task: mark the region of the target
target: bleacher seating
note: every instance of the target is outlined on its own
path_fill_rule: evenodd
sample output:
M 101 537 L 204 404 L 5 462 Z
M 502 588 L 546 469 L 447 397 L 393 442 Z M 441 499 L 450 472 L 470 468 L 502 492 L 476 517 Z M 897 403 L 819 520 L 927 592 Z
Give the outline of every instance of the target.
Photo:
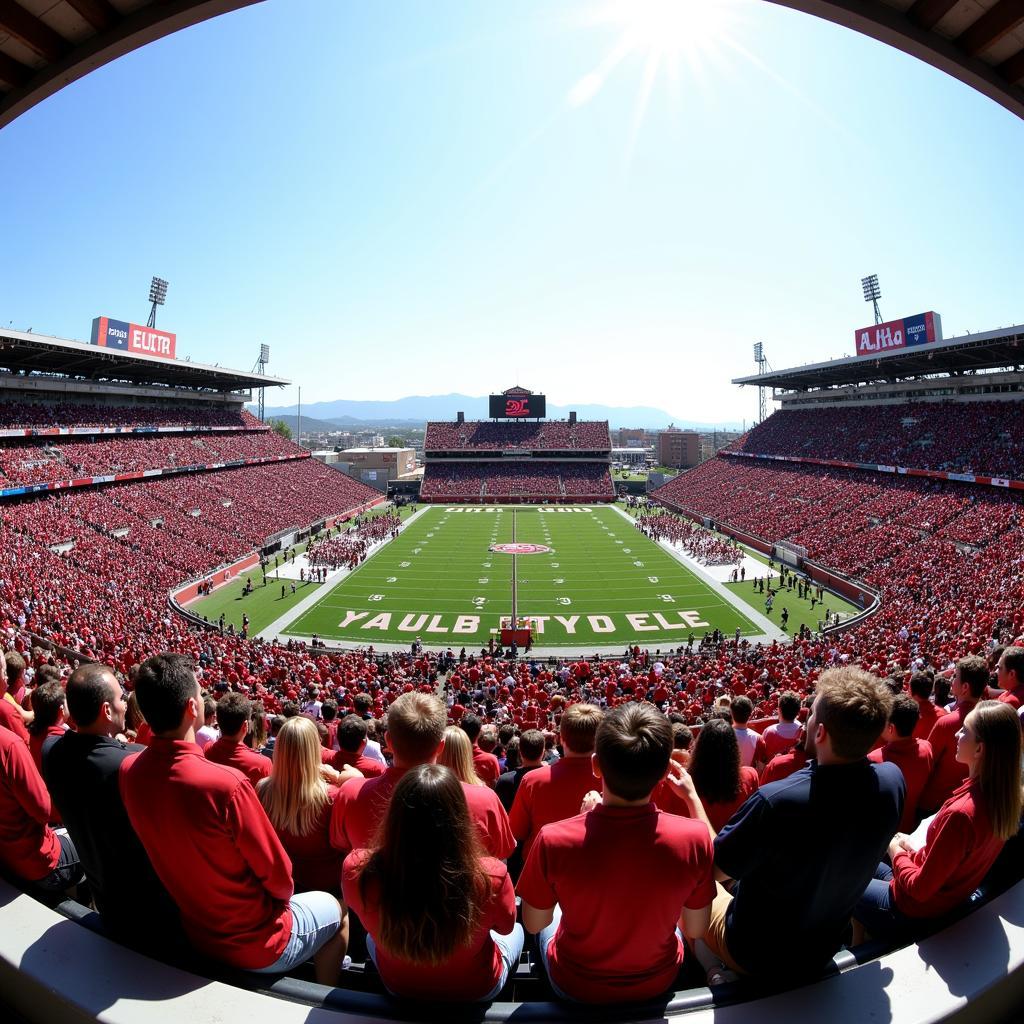
M 607 421 L 578 421 L 574 423 L 553 420 L 536 422 L 496 422 L 488 421 L 446 422 L 432 421 L 427 423 L 424 446 L 426 452 L 483 451 L 509 449 L 540 451 L 610 451 L 611 440 Z

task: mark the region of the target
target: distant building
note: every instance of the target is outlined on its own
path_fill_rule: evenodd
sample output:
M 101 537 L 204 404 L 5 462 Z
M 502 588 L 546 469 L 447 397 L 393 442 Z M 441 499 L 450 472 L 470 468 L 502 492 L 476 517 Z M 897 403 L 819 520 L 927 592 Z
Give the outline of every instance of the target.
M 620 428 L 618 432 L 618 445 L 622 447 L 644 447 L 646 443 L 646 431 L 641 428 Z
M 688 468 L 698 465 L 701 460 L 701 448 L 700 435 L 694 431 L 685 431 L 671 426 L 667 429 L 658 433 L 656 450 L 658 465 L 676 468 Z
M 415 454 L 412 448 L 370 447 L 357 447 L 347 449 L 337 454 L 338 461 L 349 463 L 349 474 L 365 483 L 385 489 L 388 482 L 411 474 L 415 468 Z

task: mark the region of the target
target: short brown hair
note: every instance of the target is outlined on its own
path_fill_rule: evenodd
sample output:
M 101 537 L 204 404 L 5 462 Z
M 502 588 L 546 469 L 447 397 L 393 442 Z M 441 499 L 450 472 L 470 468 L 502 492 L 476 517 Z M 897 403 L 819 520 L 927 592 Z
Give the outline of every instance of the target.
M 228 692 L 216 703 L 217 723 L 223 735 L 229 737 L 235 736 L 242 728 L 244 724 L 251 721 L 253 710 L 252 703 L 245 695 L 235 692 Z
M 432 758 L 442 741 L 446 725 L 447 716 L 445 706 L 436 695 L 413 692 L 400 695 L 389 708 L 387 720 L 387 735 L 392 751 L 404 761 L 424 762 Z
M 560 723 L 560 735 L 563 743 L 567 750 L 575 754 L 586 754 L 594 751 L 597 732 L 604 714 L 596 705 L 580 703 L 571 706 L 563 713 Z
M 832 749 L 836 756 L 845 760 L 854 760 L 865 756 L 878 739 L 889 719 L 894 699 L 893 694 L 881 680 L 867 672 L 852 665 L 824 671 L 817 681 L 815 715 L 817 723 L 824 726 L 831 740 Z
M 972 697 L 979 698 L 983 696 L 990 679 L 990 672 L 987 662 L 979 656 L 971 655 L 957 660 L 956 667 L 959 674 L 961 683 L 967 686 Z
M 649 704 L 629 703 L 616 708 L 603 717 L 597 730 L 595 747 L 597 759 L 605 785 L 612 794 L 624 800 L 638 800 L 651 793 L 667 772 L 673 742 L 672 729 L 666 717 Z
M 8 678 L 11 682 L 15 682 L 24 674 L 26 667 L 26 662 L 22 655 L 16 651 L 11 651 L 4 654 Z
M 545 751 L 545 742 L 543 733 L 535 729 L 528 729 L 521 734 L 520 741 L 520 753 L 522 758 L 534 761 L 542 757 Z
M 904 738 L 911 737 L 920 717 L 920 708 L 917 702 L 909 694 L 900 694 L 895 697 L 893 706 L 890 716 L 890 722 L 894 727 L 898 736 Z

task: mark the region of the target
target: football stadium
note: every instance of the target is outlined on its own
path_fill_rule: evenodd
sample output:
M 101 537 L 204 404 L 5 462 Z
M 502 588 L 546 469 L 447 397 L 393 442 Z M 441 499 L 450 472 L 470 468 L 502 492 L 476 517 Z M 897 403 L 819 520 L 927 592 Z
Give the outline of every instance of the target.
M 1024 764 L 1024 325 L 946 336 L 934 310 L 882 321 L 856 329 L 846 356 L 722 377 L 762 404 L 757 422 L 695 465 L 644 489 L 616 486 L 610 422 L 551 409 L 545 391 L 500 386 L 507 362 L 496 353 L 486 418 L 470 418 L 456 405 L 423 424 L 422 476 L 412 485 L 378 487 L 323 462 L 263 416 L 265 391 L 290 387 L 305 367 L 285 354 L 280 377 L 266 373 L 266 346 L 252 371 L 183 357 L 183 336 L 155 326 L 168 284 L 154 277 L 149 324 L 97 315 L 87 341 L 0 326 L 0 1020 L 27 1022 L 456 1021 L 930 1022 L 1019 1021 L 1024 1005 Z M 0 2 L 0 130 L 92 69 L 246 3 Z M 1024 12 L 1014 3 L 787 3 L 914 54 L 1024 117 Z

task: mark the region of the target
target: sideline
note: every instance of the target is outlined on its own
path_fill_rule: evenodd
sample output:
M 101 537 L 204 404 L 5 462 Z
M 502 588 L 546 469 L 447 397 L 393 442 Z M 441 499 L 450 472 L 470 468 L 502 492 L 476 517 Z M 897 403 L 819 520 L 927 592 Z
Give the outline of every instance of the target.
M 319 601 L 332 592 L 338 584 L 355 570 L 342 567 L 328 574 L 323 584 L 312 593 L 293 606 L 281 616 L 255 635 L 260 639 L 273 642 L 283 635 L 287 639 L 287 627 L 308 611 Z M 356 569 L 367 563 L 376 553 L 390 542 L 391 537 L 373 544 Z M 402 521 L 399 527 L 400 534 L 433 506 L 424 506 L 406 519 Z M 312 638 L 293 635 L 294 639 L 308 640 Z
M 789 643 L 792 637 L 716 579 L 706 568 L 685 553 L 677 550 L 666 540 L 652 541 L 700 578 L 702 582 L 747 619 L 763 630 L 761 635 L 742 637 L 750 643 L 769 643 L 774 640 Z M 631 524 L 633 530 L 639 533 L 635 519 L 615 504 L 614 509 Z M 767 566 L 762 567 L 767 571 Z M 733 639 L 727 636 L 727 640 Z

